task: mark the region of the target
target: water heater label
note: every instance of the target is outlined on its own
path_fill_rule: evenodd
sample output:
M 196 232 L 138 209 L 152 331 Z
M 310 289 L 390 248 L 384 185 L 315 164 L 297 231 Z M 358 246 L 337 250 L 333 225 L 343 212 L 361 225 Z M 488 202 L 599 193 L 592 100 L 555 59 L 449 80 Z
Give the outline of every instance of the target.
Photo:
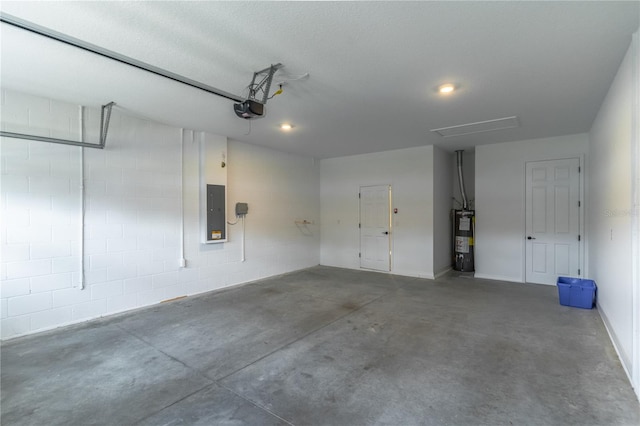
M 459 230 L 462 231 L 468 231 L 472 228 L 470 226 L 471 222 L 471 218 L 469 217 L 461 217 L 459 221 Z
M 455 243 L 455 252 L 458 253 L 469 253 L 469 237 L 456 236 Z

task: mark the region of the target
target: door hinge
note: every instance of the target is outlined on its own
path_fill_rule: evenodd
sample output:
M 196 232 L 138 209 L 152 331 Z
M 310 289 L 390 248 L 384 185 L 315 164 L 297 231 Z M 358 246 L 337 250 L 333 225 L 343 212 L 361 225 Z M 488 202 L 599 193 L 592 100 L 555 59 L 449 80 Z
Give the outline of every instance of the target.
M 359 258 L 361 258 L 361 253 L 359 253 Z
M 358 224 L 359 228 L 361 228 L 361 223 Z
M 581 166 L 578 167 L 578 172 L 581 173 Z
M 578 207 L 581 207 L 581 201 L 578 201 Z
M 581 235 L 578 235 L 578 241 L 581 241 Z
M 582 270 L 578 269 L 578 275 L 581 275 L 581 271 Z
M 359 193 L 358 196 L 359 200 L 361 197 L 361 193 Z

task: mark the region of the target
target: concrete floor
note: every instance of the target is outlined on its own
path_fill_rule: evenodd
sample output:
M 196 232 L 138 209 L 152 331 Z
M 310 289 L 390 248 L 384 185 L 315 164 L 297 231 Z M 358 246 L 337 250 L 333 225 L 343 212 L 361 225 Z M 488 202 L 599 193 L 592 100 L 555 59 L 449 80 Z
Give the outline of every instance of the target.
M 434 281 L 324 267 L 316 267 L 236 288 L 185 299 L 110 318 L 5 342 L 1 350 L 1 425 L 178 425 L 182 424 L 315 425 L 639 425 L 640 407 L 596 311 L 559 306 L 555 287 L 495 282 L 452 275 Z

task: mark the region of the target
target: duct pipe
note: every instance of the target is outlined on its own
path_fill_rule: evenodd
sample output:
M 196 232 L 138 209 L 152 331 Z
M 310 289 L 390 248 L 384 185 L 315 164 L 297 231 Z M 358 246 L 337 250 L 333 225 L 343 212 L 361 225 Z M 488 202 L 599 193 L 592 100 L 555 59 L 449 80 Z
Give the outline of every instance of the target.
M 463 209 L 464 211 L 468 210 L 468 202 L 464 184 L 463 173 L 462 169 L 463 161 L 462 155 L 464 151 L 462 150 L 456 150 L 457 162 L 457 166 L 458 178 L 461 195 L 463 202 Z

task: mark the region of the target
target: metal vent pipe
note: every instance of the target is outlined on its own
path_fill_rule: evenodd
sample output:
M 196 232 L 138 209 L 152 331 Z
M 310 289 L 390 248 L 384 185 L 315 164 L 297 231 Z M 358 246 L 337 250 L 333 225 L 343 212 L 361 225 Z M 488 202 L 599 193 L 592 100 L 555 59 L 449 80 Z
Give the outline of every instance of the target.
M 464 182 L 462 167 L 463 165 L 463 154 L 464 150 L 456 150 L 457 162 L 457 168 L 459 185 L 462 199 L 463 203 L 463 210 L 468 210 L 468 201 L 465 189 Z

